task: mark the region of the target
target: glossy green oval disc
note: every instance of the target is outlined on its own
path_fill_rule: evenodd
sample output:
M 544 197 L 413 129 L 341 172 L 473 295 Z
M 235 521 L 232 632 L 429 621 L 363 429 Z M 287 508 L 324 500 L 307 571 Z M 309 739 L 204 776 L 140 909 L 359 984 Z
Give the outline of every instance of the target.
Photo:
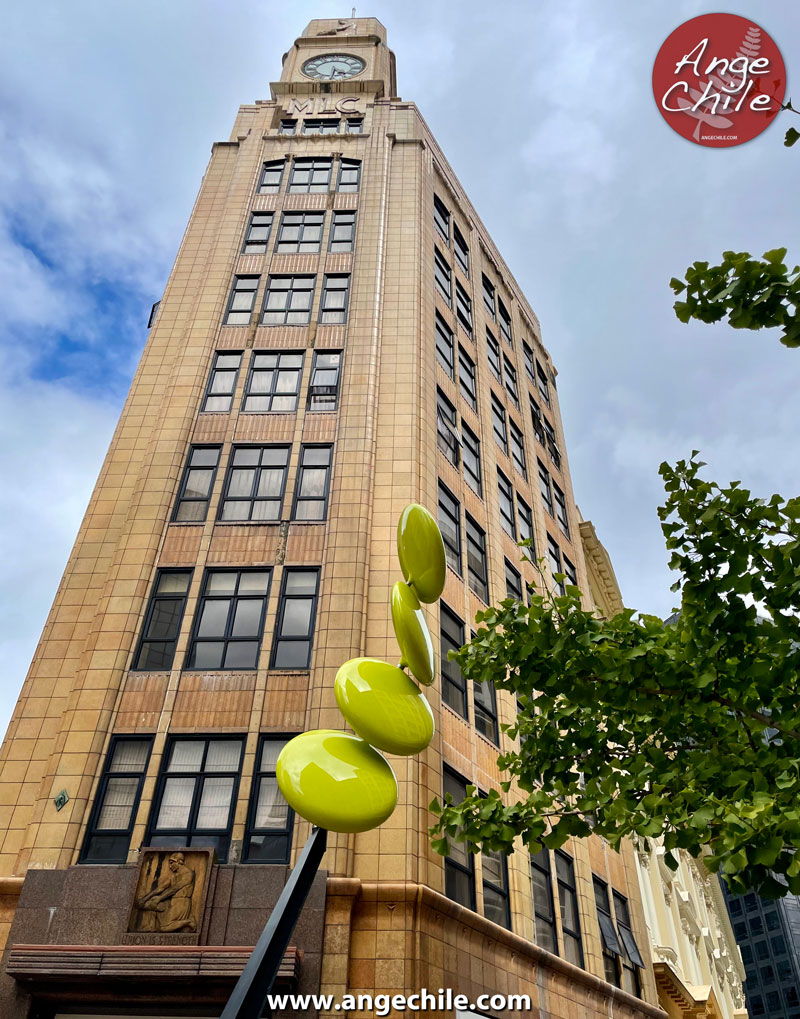
M 431 685 L 435 677 L 435 660 L 432 640 L 417 597 L 413 589 L 403 582 L 397 582 L 392 591 L 391 606 L 393 625 L 402 655 L 401 665 L 409 667 L 417 680 L 425 686 Z
M 378 749 L 393 754 L 409 756 L 419 753 L 430 743 L 434 733 L 434 717 L 426 698 L 413 681 L 402 669 L 377 659 L 357 658 L 346 662 L 337 672 L 335 683 L 335 694 L 340 710 L 355 732 L 367 742 Z
M 441 595 L 445 584 L 446 564 L 443 540 L 436 521 L 429 511 L 419 504 L 412 503 L 404 509 L 398 522 L 397 535 L 398 556 L 405 581 L 413 586 L 420 601 L 427 603 L 435 602 Z
M 392 814 L 398 799 L 397 780 L 391 767 L 382 755 L 358 736 L 335 730 L 315 730 L 298 735 L 287 743 L 279 755 L 276 766 L 277 781 L 284 798 L 297 813 L 315 825 L 335 832 L 362 832 L 378 827 Z

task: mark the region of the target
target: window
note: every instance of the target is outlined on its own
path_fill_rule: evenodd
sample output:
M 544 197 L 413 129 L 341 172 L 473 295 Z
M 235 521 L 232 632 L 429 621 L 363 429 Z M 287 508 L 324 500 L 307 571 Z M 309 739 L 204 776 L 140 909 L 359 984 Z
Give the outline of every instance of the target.
M 291 846 L 294 812 L 287 804 L 278 787 L 276 776 L 276 764 L 278 755 L 288 741 L 288 736 L 262 736 L 254 775 L 243 858 L 247 862 L 284 864 L 289 862 Z
M 575 884 L 573 859 L 564 852 L 557 850 L 554 855 L 561 914 L 564 956 L 568 961 L 580 967 L 584 966 L 580 929 L 577 897 Z
M 341 363 L 341 351 L 319 351 L 315 349 L 307 400 L 308 409 L 312 411 L 334 411 L 337 405 Z
M 515 406 L 519 408 L 519 403 L 516 371 L 507 357 L 503 355 L 503 363 L 505 378 L 505 387 Z
M 487 313 L 493 321 L 496 319 L 495 301 L 495 289 L 493 285 L 486 276 L 485 274 L 482 274 L 482 286 L 484 306 Z
M 749 999 L 749 1005 L 753 1016 L 765 1015 L 765 1007 L 762 995 L 758 994 L 758 995 L 752 994 Z
M 511 458 L 514 466 L 523 478 L 527 479 L 526 463 L 523 434 L 520 429 L 513 420 L 509 416 L 509 432 L 510 438 Z
M 763 920 L 761 916 L 757 915 L 750 918 L 749 923 L 750 932 L 751 936 L 758 936 L 764 932 Z
M 324 221 L 324 212 L 284 212 L 281 221 L 275 249 L 276 253 L 311 253 L 320 251 Z
M 273 220 L 273 212 L 252 212 L 243 248 L 243 254 L 264 254 L 267 249 L 267 244 Z
M 526 372 L 531 381 L 535 383 L 535 370 L 534 365 L 535 361 L 533 352 L 530 346 L 523 340 L 522 345 L 524 363 Z
M 563 558 L 563 571 L 564 571 L 567 583 L 577 587 L 577 575 L 575 567 L 565 555 Z
M 475 368 L 475 364 L 461 346 L 459 346 L 459 379 L 461 392 L 463 397 L 466 402 L 473 410 L 477 410 L 476 379 Z
M 438 492 L 438 503 L 439 525 L 444 543 L 447 563 L 460 577 L 462 572 L 461 557 L 460 516 L 460 504 L 443 484 L 439 481 Z
M 179 491 L 179 495 L 173 515 L 173 522 L 201 522 L 205 520 L 220 453 L 221 446 L 191 447 Z
M 499 343 L 488 329 L 486 330 L 487 352 L 487 357 L 490 369 L 500 383 L 502 384 L 502 369 Z
M 453 225 L 453 246 L 456 262 L 468 278 L 470 273 L 469 258 L 469 249 L 464 238 L 455 222 Z
M 472 310 L 472 303 L 470 298 L 460 283 L 456 279 L 456 313 L 458 321 L 471 339 L 473 335 Z
M 543 426 L 541 412 L 539 406 L 533 398 L 529 396 L 533 429 L 536 437 L 541 444 L 545 445 L 545 434 Z
M 476 681 L 473 686 L 474 696 L 475 727 L 479 732 L 493 743 L 499 746 L 499 731 L 497 714 L 496 693 L 494 686 L 490 681 L 480 682 Z
M 503 339 L 511 346 L 513 346 L 513 342 L 511 328 L 511 319 L 509 313 L 501 299 L 498 296 L 498 311 L 500 332 Z
M 445 857 L 445 893 L 448 898 L 474 911 L 476 906 L 474 864 L 474 855 L 468 851 L 465 842 L 451 842 L 449 856 Z M 443 791 L 446 798 L 449 793 L 453 802 L 458 803 L 466 796 L 467 782 L 460 776 L 445 765 L 443 777 Z
M 216 352 L 214 361 L 201 410 L 205 412 L 230 412 L 232 400 L 238 376 L 241 359 L 241 353 L 230 353 Z
M 535 550 L 533 546 L 534 534 L 533 530 L 532 513 L 530 508 L 518 494 L 517 497 L 518 525 L 519 541 L 531 541 L 531 547 L 527 554 L 532 560 L 535 555 Z
M 290 452 L 290 446 L 241 446 L 233 448 L 218 519 L 226 521 L 276 522 L 280 520 Z
M 434 218 L 434 223 L 439 233 L 449 248 L 450 240 L 450 212 L 438 196 L 434 194 L 433 202 Z
M 768 931 L 774 931 L 780 929 L 780 922 L 778 914 L 774 909 L 765 914 L 766 926 Z
M 328 158 L 298 158 L 293 161 L 288 193 L 324 193 L 329 191 L 332 167 L 332 160 Z
M 508 455 L 508 445 L 506 425 L 506 411 L 493 392 L 491 398 L 492 422 L 494 435 L 498 445 L 505 454 Z
M 543 427 L 546 434 L 546 443 L 549 456 L 556 468 L 560 470 L 561 462 L 560 453 L 556 441 L 555 432 L 552 425 L 547 419 L 543 417 L 542 422 Z
M 448 305 L 452 306 L 451 270 L 449 265 L 437 248 L 435 248 L 434 261 L 434 277 L 436 287 Z
M 270 276 L 267 287 L 261 321 L 264 325 L 302 325 L 310 322 L 314 291 L 315 279 L 313 275 L 303 276 Z
M 481 468 L 480 457 L 480 441 L 462 421 L 462 452 L 464 476 L 468 485 L 478 496 L 482 496 Z
M 339 119 L 324 118 L 325 119 L 308 118 L 303 119 L 302 133 L 306 135 L 313 134 L 318 134 L 322 135 L 339 133 L 340 127 L 340 123 Z
M 260 276 L 235 276 L 234 285 L 229 301 L 224 323 L 226 325 L 249 325 L 256 297 Z
M 497 474 L 498 480 L 498 489 L 501 523 L 504 530 L 514 539 L 516 539 L 515 516 L 514 512 L 513 489 L 510 482 L 498 468 Z
M 325 274 L 319 316 L 320 323 L 327 324 L 340 324 L 346 322 L 349 299 L 350 274 Z
M 551 872 L 551 860 L 549 851 L 544 848 L 531 856 L 531 878 L 534 913 L 535 943 L 540 947 L 554 954 L 558 954 Z
M 548 557 L 548 561 L 554 580 L 556 574 L 562 574 L 561 556 L 559 547 L 556 541 L 548 534 L 547 537 Z M 564 581 L 557 581 L 556 585 L 559 592 L 562 596 L 565 594 Z
M 172 666 L 178 637 L 185 608 L 192 570 L 167 570 L 158 571 L 145 616 L 139 645 L 134 658 L 132 668 L 143 670 L 169 670 Z
M 766 940 L 755 942 L 755 949 L 757 958 L 760 962 L 770 957 L 770 949 Z M 772 939 L 772 950 L 777 954 L 783 954 L 784 949 L 779 946 L 783 944 L 782 936 Z M 742 933 L 742 936 L 746 936 L 746 927 L 742 925 L 745 929 Z
M 152 305 L 149 316 L 148 315 L 147 330 L 151 329 L 156 320 L 160 306 L 162 300 L 159 300 Z
M 547 406 L 550 407 L 550 396 L 547 376 L 537 361 L 536 366 L 537 385 L 541 396 Z
M 448 659 L 448 650 L 458 651 L 464 645 L 464 625 L 444 604 L 440 603 L 441 672 L 442 676 L 442 696 L 445 703 L 463 718 L 467 719 L 467 703 L 466 682 L 457 663 Z
M 435 317 L 436 347 L 437 360 L 450 378 L 454 378 L 454 344 L 453 333 L 437 311 Z
M 489 603 L 489 597 L 487 567 L 485 543 L 485 533 L 472 519 L 469 514 L 465 514 L 466 522 L 467 561 L 468 582 L 470 589 L 485 602 Z
M 356 211 L 334 211 L 329 240 L 329 252 L 352 252 L 354 248 L 356 215 Z
M 286 413 L 295 411 L 297 407 L 304 355 L 300 353 L 276 353 L 254 352 L 245 389 L 242 410 L 246 413 Z
M 255 669 L 257 665 L 270 583 L 270 568 L 252 570 L 211 569 L 206 572 L 195 618 L 192 639 L 186 664 L 186 669 Z
M 504 561 L 505 568 L 506 590 L 506 597 L 518 601 L 522 601 L 522 584 L 520 572 L 515 569 L 506 558 Z
M 310 665 L 319 578 L 319 569 L 286 568 L 283 574 L 271 666 L 275 669 L 308 669 Z
M 292 118 L 286 118 L 281 120 L 280 124 L 279 133 L 281 135 L 294 135 L 296 132 L 297 120 Z
M 537 460 L 541 495 L 544 506 L 549 515 L 554 516 L 554 508 L 551 485 L 551 481 L 549 473 L 542 463 Z
M 99 784 L 81 855 L 80 862 L 95 864 L 126 864 L 136 810 L 138 805 L 144 780 L 152 742 L 151 737 L 127 737 L 113 736 Z
M 786 943 L 782 934 L 770 938 L 770 942 L 773 954 L 777 956 L 786 954 Z M 766 946 L 766 942 L 762 942 L 763 945 Z M 766 956 L 763 957 L 759 956 L 759 958 L 765 958 Z M 760 945 L 756 945 L 757 949 Z
M 570 535 L 566 502 L 564 494 L 554 481 L 552 484 L 553 500 L 555 505 L 555 515 L 561 529 L 565 536 L 569 539 Z
M 340 165 L 337 186 L 337 192 L 358 192 L 360 184 L 360 175 L 361 165 L 360 161 L 342 159 Z
M 444 455 L 454 466 L 458 467 L 459 463 L 460 442 L 457 431 L 457 420 L 455 408 L 437 387 L 437 445 Z
M 168 762 L 159 777 L 150 823 L 148 845 L 159 848 L 215 848 L 221 863 L 227 862 L 234 807 L 236 801 L 244 739 L 240 737 L 220 737 L 210 738 L 172 738 L 164 758 Z
M 615 986 L 622 987 L 619 961 L 622 955 L 622 947 L 612 921 L 607 885 L 597 877 L 593 879 L 595 903 L 601 938 L 605 980 Z
M 259 186 L 259 194 L 277 194 L 280 189 L 281 181 L 285 164 L 285 160 L 265 162 L 263 169 Z
M 627 899 L 618 892 L 613 890 L 613 902 L 619 936 L 622 947 L 620 957 L 622 984 L 622 988 L 635 995 L 640 995 L 640 987 L 638 969 L 644 969 L 644 963 L 632 932 Z
M 359 134 L 363 133 L 363 126 L 364 122 L 363 118 L 346 118 L 346 133 L 353 134 Z
M 329 491 L 333 447 L 329 445 L 303 445 L 301 450 L 295 489 L 292 517 L 294 521 L 314 522 L 323 521 L 326 516 Z
M 503 927 L 511 929 L 511 922 L 509 900 L 507 860 L 503 853 L 486 851 L 482 855 L 484 914 L 486 918 Z

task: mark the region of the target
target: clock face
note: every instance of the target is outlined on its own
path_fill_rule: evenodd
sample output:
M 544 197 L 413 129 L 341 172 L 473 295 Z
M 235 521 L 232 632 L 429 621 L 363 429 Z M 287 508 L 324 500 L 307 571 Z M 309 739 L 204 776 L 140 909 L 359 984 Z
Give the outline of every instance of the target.
M 305 75 L 311 78 L 319 80 L 341 80 L 350 78 L 362 72 L 366 66 L 364 61 L 357 57 L 345 54 L 324 54 L 310 59 L 304 63 L 302 70 Z

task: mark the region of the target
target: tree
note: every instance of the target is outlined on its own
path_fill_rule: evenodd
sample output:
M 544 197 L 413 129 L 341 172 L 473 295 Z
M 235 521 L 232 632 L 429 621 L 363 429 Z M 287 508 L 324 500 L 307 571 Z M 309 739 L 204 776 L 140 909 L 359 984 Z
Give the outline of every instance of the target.
M 690 460 L 660 467 L 667 495 L 659 514 L 681 597 L 680 613 L 668 621 L 627 610 L 606 621 L 581 606 L 578 588 L 532 596 L 530 608 L 509 598 L 477 616 L 480 627 L 474 639 L 452 657 L 470 681 L 487 681 L 516 695 L 520 709 L 516 723 L 505 728 L 521 748 L 499 756 L 504 796 L 493 790 L 485 797 L 470 786 L 462 804 L 432 802 L 434 848 L 446 855 L 450 840 L 464 841 L 471 850 L 511 851 L 517 838 L 532 849 L 561 846 L 569 836 L 602 835 L 616 848 L 625 836 L 664 836 L 667 851 L 682 847 L 696 857 L 707 846 L 706 865 L 722 872 L 733 891 L 752 889 L 773 897 L 800 887 L 800 753 L 800 499 L 757 499 L 735 481 L 726 488 L 702 479 L 695 452 Z

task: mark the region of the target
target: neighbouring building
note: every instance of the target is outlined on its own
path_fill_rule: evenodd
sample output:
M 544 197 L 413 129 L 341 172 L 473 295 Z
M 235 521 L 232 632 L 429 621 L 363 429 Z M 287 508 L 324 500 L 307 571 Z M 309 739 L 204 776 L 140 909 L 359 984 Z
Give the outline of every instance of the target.
M 340 995 L 448 988 L 465 995 L 529 994 L 532 1007 L 501 1012 L 550 1019 L 663 1017 L 650 960 L 633 848 L 616 853 L 596 837 L 552 853 L 439 857 L 429 848 L 430 801 L 444 792 L 499 787 L 496 758 L 516 709 L 509 694 L 467 684 L 445 654 L 468 638 L 476 610 L 541 582 L 515 543 L 530 538 L 549 569 L 588 591 L 589 575 L 565 448 L 554 369 L 535 316 L 414 104 L 397 98 L 394 59 L 378 20 L 314 20 L 287 53 L 270 98 L 240 108 L 229 141 L 216 143 L 162 300 L 152 314 L 149 339 L 13 716 L 0 760 L 0 904 L 5 947 L 0 985 L 0 1014 L 11 1019 L 125 1012 L 126 1016 L 218 1015 L 310 829 L 281 802 L 274 776 L 276 754 L 291 735 L 308 728 L 342 726 L 332 689 L 336 670 L 348 657 L 397 655 L 389 611 L 389 589 L 400 573 L 395 553 L 395 521 L 411 499 L 438 511 L 449 567 L 442 605 L 424 609 L 441 659 L 441 678 L 431 690 L 438 735 L 419 759 L 395 759 L 401 802 L 386 825 L 362 835 L 334 837 L 281 969 L 279 988 Z

